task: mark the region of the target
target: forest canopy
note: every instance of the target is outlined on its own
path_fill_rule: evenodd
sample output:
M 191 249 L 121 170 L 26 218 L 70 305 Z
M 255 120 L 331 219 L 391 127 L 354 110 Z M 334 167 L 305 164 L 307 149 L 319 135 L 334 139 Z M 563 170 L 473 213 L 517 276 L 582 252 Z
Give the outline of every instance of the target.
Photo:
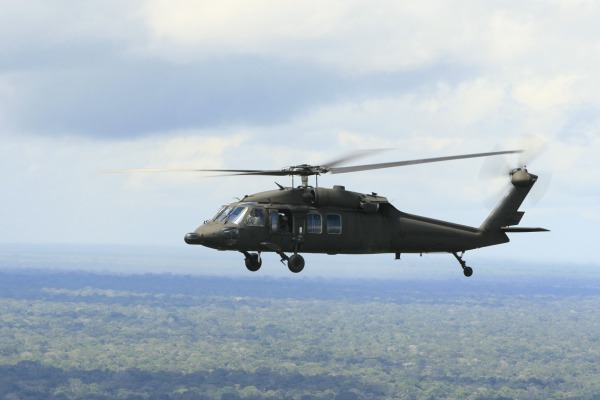
M 168 275 L 105 275 L 76 272 L 0 272 L 0 398 L 25 399 L 278 399 L 428 399 L 451 398 L 474 399 L 600 399 L 600 336 L 600 281 L 537 279 L 466 282 L 463 278 L 443 281 L 377 281 L 220 278 Z

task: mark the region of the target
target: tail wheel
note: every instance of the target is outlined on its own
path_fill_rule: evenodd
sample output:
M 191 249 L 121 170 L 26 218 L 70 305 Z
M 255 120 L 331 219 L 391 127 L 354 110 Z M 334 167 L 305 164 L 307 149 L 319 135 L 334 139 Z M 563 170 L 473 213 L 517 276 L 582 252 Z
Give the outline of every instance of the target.
M 297 254 L 294 254 L 288 258 L 288 267 L 290 271 L 294 273 L 298 273 L 302 271 L 305 265 L 305 263 L 304 259 L 301 255 Z
M 473 269 L 471 267 L 467 266 L 466 262 L 463 259 L 464 251 L 459 255 L 455 252 L 451 252 L 460 264 L 463 270 L 463 273 L 465 277 L 471 277 L 473 273 Z

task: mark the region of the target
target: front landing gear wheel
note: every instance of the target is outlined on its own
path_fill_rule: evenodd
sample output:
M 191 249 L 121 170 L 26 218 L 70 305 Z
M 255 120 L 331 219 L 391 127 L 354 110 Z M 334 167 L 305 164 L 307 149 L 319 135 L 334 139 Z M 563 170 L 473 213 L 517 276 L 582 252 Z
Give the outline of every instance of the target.
M 249 271 L 255 272 L 259 270 L 262 264 L 262 261 L 259 254 L 255 253 L 249 253 L 245 259 L 245 263 L 246 267 Z
M 473 269 L 470 267 L 466 266 L 463 268 L 463 272 L 466 278 L 472 276 L 473 272 Z
M 288 258 L 288 267 L 290 271 L 294 273 L 298 273 L 302 271 L 305 265 L 305 263 L 304 259 L 301 255 L 297 254 L 294 254 Z

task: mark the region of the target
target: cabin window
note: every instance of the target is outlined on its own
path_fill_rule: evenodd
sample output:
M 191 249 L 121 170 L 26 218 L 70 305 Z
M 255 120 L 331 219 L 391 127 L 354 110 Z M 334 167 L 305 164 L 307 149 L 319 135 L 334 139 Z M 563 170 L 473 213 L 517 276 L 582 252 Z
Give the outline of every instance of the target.
M 316 213 L 311 213 L 307 214 L 307 233 L 320 234 L 322 233 L 322 218 L 320 214 Z
M 337 214 L 327 214 L 327 233 L 330 234 L 342 234 L 341 215 Z
M 264 226 L 265 224 L 265 214 L 263 209 L 259 208 L 251 208 L 248 214 L 246 221 L 246 226 Z
M 278 232 L 279 230 L 279 215 L 277 211 L 271 211 L 270 213 L 271 227 L 271 231 L 274 232 Z

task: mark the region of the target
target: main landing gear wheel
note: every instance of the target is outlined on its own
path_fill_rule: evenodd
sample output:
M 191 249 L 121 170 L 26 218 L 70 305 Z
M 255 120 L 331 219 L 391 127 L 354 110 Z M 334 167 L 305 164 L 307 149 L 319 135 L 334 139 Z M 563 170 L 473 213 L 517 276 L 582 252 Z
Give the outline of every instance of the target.
M 298 273 L 302 271 L 305 265 L 305 263 L 304 259 L 301 255 L 297 254 L 294 254 L 288 258 L 288 267 L 290 271 L 294 273 Z
M 245 262 L 246 268 L 250 271 L 255 272 L 259 270 L 262 264 L 262 259 L 261 259 L 259 254 L 257 253 L 250 253 L 246 255 Z
M 463 268 L 463 272 L 466 278 L 472 276 L 473 272 L 473 269 L 470 267 L 466 266 Z

